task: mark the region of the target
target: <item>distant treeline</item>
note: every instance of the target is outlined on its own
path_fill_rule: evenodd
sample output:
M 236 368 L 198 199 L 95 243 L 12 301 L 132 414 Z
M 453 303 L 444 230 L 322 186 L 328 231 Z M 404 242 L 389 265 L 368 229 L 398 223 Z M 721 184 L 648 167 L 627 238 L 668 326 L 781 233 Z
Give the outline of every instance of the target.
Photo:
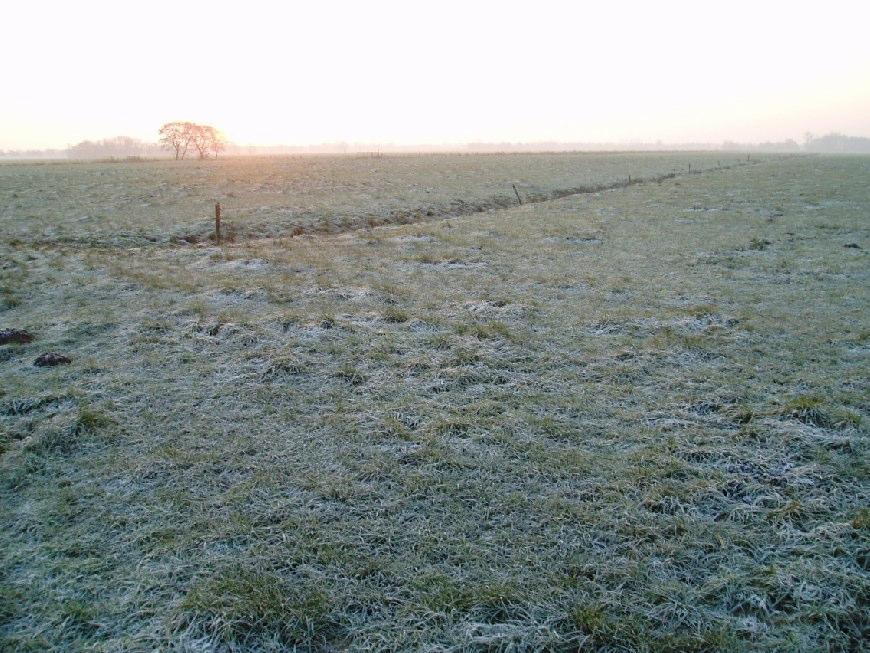
M 227 145 L 225 154 L 240 156 L 314 153 L 333 154 L 359 154 L 437 152 L 556 152 L 579 151 L 712 151 L 747 152 L 870 153 L 870 138 L 849 136 L 837 133 L 830 133 L 823 136 L 806 135 L 803 145 L 792 139 L 779 142 L 741 143 L 727 141 L 723 143 L 665 143 L 661 142 L 601 143 L 576 142 L 572 143 L 548 142 L 513 143 L 509 142 L 489 143 L 406 145 L 338 142 L 299 146 L 249 146 Z M 84 141 L 64 149 L 0 151 L 0 158 L 11 159 L 128 160 L 133 159 L 171 158 L 172 154 L 159 145 L 124 136 L 94 141 Z
M 808 133 L 802 145 L 791 139 L 780 142 L 767 142 L 756 144 L 725 142 L 722 146 L 723 150 L 733 151 L 784 152 L 835 153 L 870 153 L 870 138 L 849 136 L 837 133 L 830 133 L 826 135 L 817 137 Z
M 710 151 L 792 153 L 802 152 L 823 153 L 870 153 L 870 138 L 848 136 L 837 133 L 832 133 L 818 137 L 806 134 L 804 145 L 792 139 L 777 142 L 741 143 L 726 141 L 720 144 L 699 142 L 691 143 L 636 142 L 604 143 L 569 143 L 549 142 L 527 143 L 469 143 L 467 147 L 469 151 L 484 152 L 520 152 L 543 151 L 551 152 L 570 151 Z
M 85 160 L 122 160 L 142 158 L 166 158 L 169 154 L 161 148 L 159 144 L 146 142 L 127 136 L 116 137 L 95 141 L 86 140 L 65 149 L 60 149 L 4 151 L 0 150 L 0 157 L 14 159 L 62 159 Z
M 831 133 L 824 136 L 808 138 L 803 150 L 810 152 L 837 153 L 837 152 L 848 153 L 870 153 L 870 138 L 854 137 L 836 133 Z
M 163 150 L 159 144 L 149 143 L 125 136 L 116 137 L 95 141 L 83 141 L 66 149 L 66 158 L 73 159 L 114 159 L 166 157 L 168 153 Z

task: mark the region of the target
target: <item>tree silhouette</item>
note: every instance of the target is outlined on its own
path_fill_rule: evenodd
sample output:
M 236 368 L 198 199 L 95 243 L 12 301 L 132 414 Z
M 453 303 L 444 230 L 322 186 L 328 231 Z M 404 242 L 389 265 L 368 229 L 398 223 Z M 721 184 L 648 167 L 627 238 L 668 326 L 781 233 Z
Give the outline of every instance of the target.
M 159 130 L 161 144 L 164 148 L 175 152 L 175 160 L 184 159 L 195 132 L 197 126 L 190 122 L 175 122 L 165 123 Z
M 222 134 L 218 130 L 211 126 L 207 125 L 193 125 L 191 142 L 196 150 L 200 159 L 206 159 L 212 152 L 216 158 L 219 153 L 225 149 L 225 140 Z

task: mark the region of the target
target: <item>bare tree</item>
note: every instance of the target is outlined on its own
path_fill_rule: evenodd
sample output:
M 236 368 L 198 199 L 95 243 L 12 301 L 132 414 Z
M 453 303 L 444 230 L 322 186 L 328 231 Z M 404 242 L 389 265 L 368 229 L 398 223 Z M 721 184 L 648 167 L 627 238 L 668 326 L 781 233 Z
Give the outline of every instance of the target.
M 165 123 L 159 130 L 161 144 L 164 148 L 175 152 L 175 160 L 184 159 L 188 149 L 194 137 L 197 126 L 189 122 L 176 122 Z
M 192 136 L 191 142 L 196 150 L 200 159 L 206 159 L 212 152 L 216 158 L 219 153 L 225 149 L 225 140 L 222 134 L 218 130 L 211 126 L 207 125 L 193 125 Z
M 226 140 L 222 133 L 217 130 L 213 130 L 210 147 L 216 159 L 221 151 L 222 153 L 226 148 Z

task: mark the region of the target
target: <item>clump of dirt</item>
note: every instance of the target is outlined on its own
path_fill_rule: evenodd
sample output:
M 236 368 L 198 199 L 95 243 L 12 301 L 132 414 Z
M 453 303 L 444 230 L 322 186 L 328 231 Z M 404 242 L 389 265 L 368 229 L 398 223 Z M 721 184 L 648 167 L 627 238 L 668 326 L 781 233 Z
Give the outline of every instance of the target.
M 54 352 L 48 352 L 42 354 L 34 360 L 34 365 L 40 367 L 50 367 L 69 364 L 72 362 L 70 358 L 64 355 Z
M 0 331 L 0 345 L 4 345 L 10 343 L 23 344 L 31 342 L 34 340 L 34 336 L 25 330 L 15 329 L 4 329 Z
M 551 236 L 543 239 L 545 242 L 552 243 L 584 244 L 594 245 L 602 243 L 602 241 L 599 237 L 592 235 L 567 235 L 565 236 Z
M 585 243 L 590 244 L 600 244 L 602 240 L 597 237 L 591 236 L 578 236 L 574 237 L 568 236 L 564 238 L 566 242 L 574 244 L 581 244 Z
M 758 251 L 762 251 L 766 250 L 768 246 L 773 244 L 772 242 L 766 239 L 752 238 L 749 245 L 750 250 Z
M 174 244 L 180 244 L 178 245 L 189 244 L 196 244 L 200 242 L 200 237 L 195 234 L 189 234 L 185 235 L 174 235 L 170 237 L 170 242 Z

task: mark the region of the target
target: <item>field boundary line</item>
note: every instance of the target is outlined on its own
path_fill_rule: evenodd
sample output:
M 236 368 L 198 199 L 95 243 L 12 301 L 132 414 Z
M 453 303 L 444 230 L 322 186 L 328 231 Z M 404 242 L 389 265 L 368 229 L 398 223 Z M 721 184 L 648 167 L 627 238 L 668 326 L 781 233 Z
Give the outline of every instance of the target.
M 386 226 L 397 226 L 437 221 L 511 209 L 532 204 L 539 204 L 578 195 L 612 191 L 639 185 L 644 185 L 771 162 L 777 159 L 765 158 L 703 168 L 692 168 L 643 177 L 628 176 L 611 182 L 583 185 L 547 191 L 534 191 L 521 194 L 512 183 L 508 183 L 506 193 L 477 201 L 456 200 L 438 209 L 420 207 L 392 210 L 388 215 L 362 214 L 352 216 L 342 225 L 323 223 L 282 225 L 283 233 L 264 236 L 242 231 L 233 219 L 233 212 L 245 209 L 223 207 L 222 218 L 226 231 L 222 236 L 221 243 L 227 245 L 238 243 L 291 238 L 299 236 L 314 236 L 337 235 Z M 16 238 L 5 238 L 6 244 L 14 246 L 27 245 L 35 247 L 69 247 L 84 246 L 100 249 L 127 249 L 159 246 L 216 245 L 213 232 L 203 231 L 184 235 L 170 235 L 166 241 L 166 234 L 121 234 L 28 240 Z

